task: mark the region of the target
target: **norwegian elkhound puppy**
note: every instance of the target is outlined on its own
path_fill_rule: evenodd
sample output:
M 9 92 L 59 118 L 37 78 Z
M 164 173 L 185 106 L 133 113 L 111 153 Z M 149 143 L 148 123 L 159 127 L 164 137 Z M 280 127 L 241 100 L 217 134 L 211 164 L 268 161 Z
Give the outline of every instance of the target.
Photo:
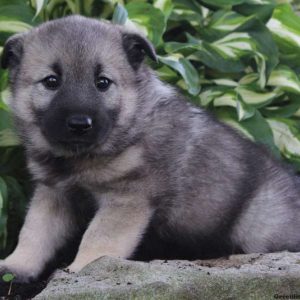
M 210 258 L 235 253 L 266 252 L 285 250 L 300 251 L 300 203 L 299 182 L 293 174 L 270 156 L 267 151 L 247 140 L 203 110 L 190 104 L 171 87 L 160 81 L 152 70 L 142 62 L 146 55 L 156 61 L 155 49 L 145 38 L 120 26 L 78 16 L 73 16 L 45 23 L 27 33 L 12 36 L 5 45 L 2 60 L 3 67 L 9 69 L 11 88 L 11 104 L 20 136 L 26 149 L 28 166 L 36 183 L 35 191 L 15 251 L 1 263 L 2 271 L 13 271 L 21 282 L 39 278 L 50 263 L 70 242 L 75 253 L 68 270 L 77 272 L 93 260 L 105 255 L 141 260 Z M 72 242 L 77 237 L 78 243 Z

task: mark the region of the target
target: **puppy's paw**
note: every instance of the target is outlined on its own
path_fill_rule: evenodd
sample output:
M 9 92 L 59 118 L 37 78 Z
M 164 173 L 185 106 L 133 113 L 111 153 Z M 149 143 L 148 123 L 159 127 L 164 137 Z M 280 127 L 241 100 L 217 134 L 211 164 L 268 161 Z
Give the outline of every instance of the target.
M 74 262 L 69 265 L 66 269 L 68 273 L 77 273 L 83 269 L 88 263 L 85 262 L 87 261 L 81 260 L 75 260 Z

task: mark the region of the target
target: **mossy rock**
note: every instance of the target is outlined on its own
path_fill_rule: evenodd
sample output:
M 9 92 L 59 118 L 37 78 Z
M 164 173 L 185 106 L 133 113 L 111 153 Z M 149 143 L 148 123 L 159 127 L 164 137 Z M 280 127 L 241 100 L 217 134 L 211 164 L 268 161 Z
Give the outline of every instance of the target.
M 180 261 L 153 261 L 149 263 L 137 262 L 108 257 L 101 258 L 86 267 L 77 274 L 69 274 L 62 271 L 57 272 L 46 288 L 33 299 L 137 299 L 162 299 L 213 299 L 252 299 L 267 300 L 282 296 L 300 294 L 300 253 L 280 252 L 282 253 L 264 254 L 238 255 L 214 260 Z

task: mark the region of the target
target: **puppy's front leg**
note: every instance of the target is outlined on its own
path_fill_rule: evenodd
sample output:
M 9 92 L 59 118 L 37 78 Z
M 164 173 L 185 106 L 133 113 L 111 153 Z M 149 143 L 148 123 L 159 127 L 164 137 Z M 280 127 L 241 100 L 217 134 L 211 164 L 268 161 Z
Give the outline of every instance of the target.
M 0 263 L 0 272 L 10 272 L 15 273 L 17 281 L 26 282 L 36 279 L 44 269 L 46 264 L 54 257 L 56 250 L 62 246 L 72 231 L 71 218 L 66 202 L 62 195 L 53 189 L 43 185 L 38 185 L 26 216 L 25 222 L 19 236 L 18 244 L 13 253 Z
M 106 255 L 115 257 L 128 258 L 136 248 L 150 220 L 152 214 L 152 210 L 146 200 L 140 197 L 134 196 L 120 196 L 115 195 L 107 198 L 103 201 L 99 210 L 90 224 L 84 235 L 77 255 L 74 261 L 68 268 L 71 272 L 77 272 L 89 263 L 98 258 Z

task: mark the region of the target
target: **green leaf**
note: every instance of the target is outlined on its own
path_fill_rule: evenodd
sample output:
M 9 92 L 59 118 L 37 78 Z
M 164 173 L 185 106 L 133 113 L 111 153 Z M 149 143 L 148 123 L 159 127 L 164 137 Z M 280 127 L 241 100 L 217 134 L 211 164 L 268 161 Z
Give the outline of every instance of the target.
M 216 47 L 214 47 L 210 44 L 206 42 L 203 41 L 200 49 L 189 56 L 187 57 L 191 60 L 199 61 L 211 68 L 225 73 L 230 72 L 236 72 L 234 73 L 242 72 L 245 68 L 245 64 L 239 59 L 232 59 L 228 56 L 224 57 L 222 52 L 221 51 L 217 51 Z
M 41 12 L 44 7 L 48 1 L 49 0 L 35 0 L 36 8 L 36 13 L 34 17 L 35 20 L 36 18 Z
M 4 205 L 4 201 L 3 196 L 1 190 L 0 193 L 0 217 L 1 217 L 3 212 L 2 212 Z
M 9 100 L 10 94 L 9 88 L 6 89 L 0 92 L 0 109 L 2 109 L 8 112 L 9 110 L 8 104 Z
M 265 56 L 258 52 L 256 52 L 254 56 L 254 58 L 256 62 L 258 74 L 259 74 L 258 83 L 261 89 L 262 89 L 265 87 L 266 81 L 266 61 Z
M 255 113 L 255 108 L 252 107 L 243 102 L 240 98 L 239 100 L 238 94 L 234 91 L 228 91 L 222 95 L 215 98 L 213 103 L 215 107 L 224 106 L 230 106 L 236 108 L 237 113 L 238 117 L 238 121 L 246 120 L 247 119 L 252 117 Z
M 22 185 L 18 182 L 16 178 L 11 176 L 5 176 L 4 178 L 8 188 L 8 192 L 9 200 L 17 199 L 17 203 L 13 203 L 15 204 L 16 213 L 18 214 L 18 219 L 22 219 L 26 210 L 26 205 L 28 200 L 24 192 L 24 184 L 22 181 Z M 20 161 L 19 164 L 20 166 Z
M 210 5 L 224 7 L 222 6 L 237 5 L 245 2 L 245 0 L 203 0 L 203 2 Z
M 300 142 L 299 125 L 295 121 L 281 118 L 275 119 L 267 119 L 268 122 L 272 130 L 274 137 L 275 143 L 280 150 L 283 155 L 287 158 L 292 158 L 296 157 L 300 160 Z
M 7 147 L 20 145 L 20 142 L 16 134 L 12 129 L 8 128 L 7 128 L 0 131 L 0 147 Z
M 264 22 L 267 22 L 273 13 L 274 7 L 279 4 L 275 2 L 278 0 L 271 0 L 269 1 L 257 1 L 257 3 L 254 2 L 253 4 L 247 3 L 242 4 L 234 7 L 234 10 L 245 16 L 255 16 L 255 18 L 260 20 Z
M 159 9 L 164 13 L 165 17 L 166 21 L 167 20 L 172 11 L 173 7 L 174 7 L 173 2 L 172 0 L 154 0 L 154 4 L 153 2 L 154 7 L 155 7 Z
M 214 99 L 223 95 L 226 91 L 226 89 L 222 88 L 216 88 L 212 87 L 214 88 L 208 88 L 204 90 L 200 93 L 199 97 L 201 106 L 205 107 L 209 105 Z
M 117 5 L 114 11 L 112 19 L 112 23 L 117 24 L 123 25 L 125 24 L 128 17 L 128 13 L 124 6 L 117 4 Z
M 130 2 L 126 7 L 130 21 L 137 25 L 142 31 L 146 31 L 148 37 L 153 43 L 156 46 L 161 42 L 162 36 L 166 26 L 165 17 L 161 10 L 152 6 L 151 4 L 147 3 L 134 2 Z
M 256 47 L 255 43 L 247 33 L 243 33 L 236 32 L 234 33 L 229 34 L 223 38 L 212 43 L 211 46 L 218 52 L 226 59 L 238 59 L 246 54 L 250 54 L 248 53 L 251 52 L 255 51 Z
M 272 152 L 274 156 L 279 157 L 279 152 L 276 146 L 275 146 L 273 134 L 269 124 L 268 123 L 262 116 L 258 110 L 256 110 L 254 116 L 241 122 L 240 122 L 242 127 L 243 126 L 255 139 L 259 143 L 267 145 L 268 147 Z
M 233 11 L 221 10 L 219 10 L 215 13 L 214 13 L 208 25 L 208 28 L 211 29 L 223 32 L 231 32 L 237 29 L 241 26 L 248 22 L 249 20 L 253 19 L 253 16 L 246 17 L 237 13 Z
M 11 115 L 8 111 L 1 109 L 0 110 L 0 132 L 4 129 L 10 128 L 14 125 L 12 125 L 12 120 Z
M 167 42 L 165 43 L 164 44 L 164 48 L 167 53 L 171 53 L 178 52 L 183 53 L 182 49 L 183 50 L 189 50 L 193 52 L 199 49 L 201 49 L 201 44 L 199 43 L 197 44 L 189 42 L 185 43 L 175 42 Z
M 276 103 L 271 106 L 266 107 L 261 110 L 264 116 L 270 117 L 273 118 L 275 117 L 286 118 L 293 116 L 300 108 L 300 100 L 298 96 L 294 95 L 289 95 L 288 97 L 286 96 L 276 104 Z
M 214 6 L 221 6 L 219 7 L 226 6 L 231 6 L 238 5 L 243 3 L 254 4 L 258 4 L 260 5 L 272 3 L 274 2 L 271 0 L 203 0 L 203 2 Z
M 8 95 L 10 94 L 10 90 L 8 84 L 8 74 L 7 70 L 4 70 L 0 68 L 0 92 L 4 92 Z M 0 54 L 1 56 L 1 52 L 0 50 Z
M 200 91 L 199 75 L 198 74 L 196 70 L 190 62 L 186 59 L 180 56 L 174 54 L 167 56 L 163 57 L 158 55 L 158 59 L 163 63 L 180 73 L 186 83 L 187 84 L 189 93 L 193 95 L 197 95 Z
M 195 0 L 173 0 L 174 5 L 176 10 L 181 9 L 185 9 L 191 12 L 195 12 L 198 16 L 198 19 L 200 16 L 200 20 L 203 13 L 203 7 Z
M 7 214 L 2 214 L 0 217 L 0 249 L 4 249 L 6 247 L 7 243 L 7 222 L 8 218 Z
M 285 54 L 293 54 L 297 53 L 299 58 L 300 54 L 300 17 L 293 12 L 292 7 L 288 4 L 283 4 L 276 7 L 273 13 L 272 17 L 267 24 L 267 26 L 272 33 L 275 40 L 280 50 Z
M 35 13 L 33 9 L 28 5 L 26 1 L 22 0 L 1 0 L 0 3 L 0 12 L 1 10 L 0 19 L 1 21 L 10 20 L 21 21 L 32 25 L 34 22 L 32 21 Z
M 1 176 L 0 178 L 0 188 L 1 194 L 3 198 L 4 201 L 7 201 L 8 195 L 7 186 L 5 182 Z
M 252 22 L 251 22 L 238 27 L 237 31 L 227 34 L 221 38 L 209 43 L 204 40 L 199 40 L 188 35 L 188 44 L 171 44 L 171 51 L 176 47 L 184 54 L 186 50 L 194 50 L 195 52 L 188 56 L 189 59 L 200 61 L 211 68 L 223 72 L 243 72 L 249 63 L 249 62 L 254 60 L 256 63 L 256 69 L 259 75 L 259 80 L 258 82 L 261 88 L 265 87 L 266 79 L 278 62 L 278 50 L 275 43 L 273 42 L 271 34 L 260 21 Z
M 230 79 L 225 78 L 221 78 L 219 79 L 215 79 L 211 81 L 218 85 L 220 85 L 232 87 L 237 87 L 238 85 L 238 83 L 237 82 Z
M 271 72 L 267 85 L 271 86 L 280 87 L 281 90 L 286 91 L 297 94 L 300 94 L 300 82 L 297 75 L 296 74 L 292 69 L 287 66 L 279 65 L 276 69 Z
M 258 110 L 256 110 L 254 115 L 250 118 L 239 122 L 235 109 L 227 107 L 226 110 L 223 106 L 221 110 L 220 108 L 215 111 L 218 117 L 226 123 L 230 125 L 234 124 L 233 127 L 238 129 L 245 135 L 252 138 L 259 143 L 264 144 L 272 151 L 273 155 L 277 157 L 279 156 L 279 152 L 274 142 L 273 135 L 272 131 L 268 123 L 262 116 Z
M 250 73 L 242 77 L 239 81 L 239 85 L 246 85 L 250 86 L 254 85 L 254 86 L 258 87 L 257 83 L 259 79 L 259 75 L 256 73 Z
M 7 214 L 7 209 L 8 191 L 7 186 L 5 182 L 1 176 L 0 178 L 0 217 Z
M 254 107 L 248 105 L 241 100 L 238 100 L 236 106 L 236 108 L 238 116 L 238 120 L 241 121 L 248 119 L 254 116 L 254 115 L 256 111 Z
M 2 278 L 3 281 L 9 283 L 7 282 L 11 282 L 15 277 L 15 275 L 11 273 L 7 273 L 3 275 Z
M 0 31 L 5 32 L 15 33 L 24 32 L 30 30 L 32 27 L 26 23 L 20 21 L 8 20 L 4 21 L 0 19 Z
M 279 59 L 279 55 L 277 46 L 272 37 L 271 33 L 265 25 L 265 24 L 258 20 L 255 21 L 249 28 L 245 28 L 253 40 L 255 40 L 256 48 L 255 56 L 257 61 L 258 67 L 258 72 L 260 72 L 259 68 L 261 68 L 260 63 L 264 63 L 265 73 L 266 79 L 270 73 L 278 63 Z
M 249 131 L 245 129 L 237 119 L 236 114 L 234 110 L 229 108 L 228 108 L 217 109 L 216 113 L 219 119 L 230 126 L 235 129 L 239 132 L 244 136 L 253 141 L 255 140 L 253 136 L 249 133 Z
M 237 96 L 235 92 L 233 91 L 229 91 L 220 96 L 215 97 L 213 103 L 215 107 L 223 106 L 227 106 L 236 107 L 237 100 Z
M 165 65 L 160 68 L 156 70 L 157 75 L 163 80 L 166 81 L 176 83 L 177 79 L 178 81 L 178 76 L 176 72 L 175 72 L 170 68 Z
M 242 100 L 247 104 L 257 107 L 261 107 L 266 105 L 272 102 L 272 100 L 280 95 L 280 92 L 272 92 L 260 93 L 249 89 L 245 87 L 239 87 L 237 88 L 236 89 L 237 93 L 241 96 Z

